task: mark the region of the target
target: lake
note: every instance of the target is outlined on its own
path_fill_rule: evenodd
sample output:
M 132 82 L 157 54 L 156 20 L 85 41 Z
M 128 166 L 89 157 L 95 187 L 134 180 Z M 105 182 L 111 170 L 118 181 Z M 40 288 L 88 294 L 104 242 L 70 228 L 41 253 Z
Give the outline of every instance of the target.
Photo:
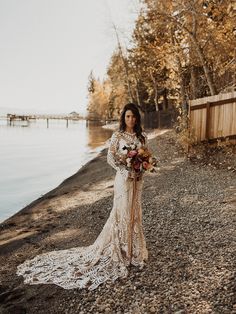
M 106 142 L 112 134 L 112 130 L 102 128 L 91 123 L 86 127 L 86 120 L 70 121 L 66 128 L 66 120 L 50 120 L 47 128 L 47 120 L 15 121 L 10 125 L 8 121 L 2 118 L 0 121 L 0 221 L 4 220 L 12 215 L 33 201 L 54 188 L 60 184 L 63 180 L 77 172 L 83 165 L 93 158 L 106 146 Z

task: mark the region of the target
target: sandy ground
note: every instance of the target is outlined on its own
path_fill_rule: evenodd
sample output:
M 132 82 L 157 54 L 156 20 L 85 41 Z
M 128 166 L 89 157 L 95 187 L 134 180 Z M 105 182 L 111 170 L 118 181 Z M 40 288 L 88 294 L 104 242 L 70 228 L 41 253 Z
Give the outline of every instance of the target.
M 65 290 L 54 285 L 25 285 L 21 277 L 16 276 L 16 266 L 26 260 L 42 252 L 92 244 L 97 237 L 108 217 L 112 206 L 114 171 L 106 162 L 106 148 L 97 157 L 84 166 L 74 175 L 64 181 L 56 188 L 30 204 L 0 225 L 1 229 L 0 238 L 0 313 L 33 313 L 172 313 L 236 313 L 235 279 L 236 223 L 235 219 L 236 199 L 236 175 L 232 168 L 219 166 L 200 160 L 188 160 L 176 140 L 176 133 L 172 130 L 156 130 L 149 134 L 149 145 L 159 160 L 159 171 L 155 174 L 146 175 L 143 194 L 143 222 L 149 253 L 149 262 L 144 270 L 138 272 L 135 267 L 130 270 L 130 276 L 125 280 L 118 280 L 113 284 L 104 284 L 94 291 L 80 290 Z

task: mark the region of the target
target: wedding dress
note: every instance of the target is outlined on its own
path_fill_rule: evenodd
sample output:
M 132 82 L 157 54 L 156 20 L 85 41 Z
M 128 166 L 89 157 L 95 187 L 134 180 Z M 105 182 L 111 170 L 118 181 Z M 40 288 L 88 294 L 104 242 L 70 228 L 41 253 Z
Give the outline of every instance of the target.
M 109 281 L 113 282 L 118 278 L 125 278 L 128 274 L 128 266 L 132 264 L 142 269 L 148 257 L 148 253 L 142 226 L 142 218 L 141 197 L 143 182 L 143 176 L 137 181 L 128 178 L 128 172 L 124 167 L 117 163 L 117 156 L 124 153 L 123 146 L 135 142 L 140 147 L 141 143 L 135 134 L 119 131 L 115 131 L 111 137 L 107 155 L 107 163 L 117 170 L 114 182 L 114 192 L 113 205 L 110 215 L 98 237 L 92 245 L 85 247 L 75 247 L 68 249 L 53 251 L 38 255 L 32 259 L 24 262 L 17 267 L 17 275 L 24 277 L 24 283 L 31 284 L 55 284 L 65 289 L 82 288 L 94 289 L 104 282 Z M 144 131 L 145 143 L 147 143 L 147 137 Z

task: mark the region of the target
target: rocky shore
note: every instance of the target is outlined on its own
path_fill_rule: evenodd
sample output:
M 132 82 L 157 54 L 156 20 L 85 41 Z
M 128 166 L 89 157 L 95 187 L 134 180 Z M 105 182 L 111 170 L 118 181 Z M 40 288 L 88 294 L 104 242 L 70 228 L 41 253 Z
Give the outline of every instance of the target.
M 119 279 L 113 284 L 105 284 L 92 291 L 75 289 L 66 290 L 54 285 L 24 285 L 22 277 L 16 276 L 16 266 L 26 260 L 42 252 L 92 244 L 99 234 L 109 215 L 113 200 L 113 191 L 114 171 L 106 162 L 107 149 L 103 150 L 100 155 L 88 163 L 74 175 L 64 181 L 56 188 L 30 204 L 0 225 L 0 314 L 33 314 L 116 313 L 173 313 L 178 314 L 201 313 L 217 313 L 221 314 L 236 313 L 236 260 L 235 256 L 236 248 L 236 223 L 235 219 L 236 205 L 236 172 L 230 167 L 216 166 L 213 162 L 209 163 L 200 159 L 190 159 L 186 157 L 178 143 L 174 130 L 165 130 L 150 137 L 149 144 L 154 153 L 159 159 L 159 173 L 146 175 L 143 193 L 143 222 L 149 255 L 149 261 L 144 269 L 138 271 L 135 267 L 131 267 L 129 277 L 124 280 Z

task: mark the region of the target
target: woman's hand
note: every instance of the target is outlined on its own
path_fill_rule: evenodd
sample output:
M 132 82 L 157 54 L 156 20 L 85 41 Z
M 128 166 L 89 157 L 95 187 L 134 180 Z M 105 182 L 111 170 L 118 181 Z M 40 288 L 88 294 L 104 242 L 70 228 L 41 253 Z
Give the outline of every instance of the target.
M 128 178 L 132 180 L 135 178 L 135 172 L 131 171 L 129 171 Z

